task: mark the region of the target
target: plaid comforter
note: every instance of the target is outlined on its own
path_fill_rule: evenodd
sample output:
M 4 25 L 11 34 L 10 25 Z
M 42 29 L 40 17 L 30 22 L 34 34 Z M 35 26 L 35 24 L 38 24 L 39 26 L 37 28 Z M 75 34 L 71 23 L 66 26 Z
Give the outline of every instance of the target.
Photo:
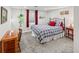
M 54 27 L 47 25 L 32 25 L 31 28 L 32 30 L 37 36 L 40 41 L 44 39 L 45 38 L 58 34 L 64 31 L 62 29 L 60 26 L 54 26 Z

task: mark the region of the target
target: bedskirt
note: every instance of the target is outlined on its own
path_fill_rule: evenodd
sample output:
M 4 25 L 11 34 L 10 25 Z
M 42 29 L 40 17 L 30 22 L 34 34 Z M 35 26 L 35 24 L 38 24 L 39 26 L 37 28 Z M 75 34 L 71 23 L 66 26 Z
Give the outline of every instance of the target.
M 64 31 L 58 34 L 45 38 L 44 39 L 40 41 L 35 33 L 32 31 L 32 35 L 35 39 L 39 41 L 39 43 L 44 43 L 48 42 L 52 40 L 56 40 L 63 37 L 64 35 Z

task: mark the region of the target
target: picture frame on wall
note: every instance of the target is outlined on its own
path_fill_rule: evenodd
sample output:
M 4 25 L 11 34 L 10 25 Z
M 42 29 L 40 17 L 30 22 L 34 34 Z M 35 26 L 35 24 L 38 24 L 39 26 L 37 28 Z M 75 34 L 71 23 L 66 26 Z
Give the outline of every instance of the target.
M 62 12 L 61 10 L 60 15 L 68 15 L 69 13 L 69 11 L 67 10 L 63 11 Z
M 6 21 L 7 23 L 7 9 L 6 9 L 3 7 L 1 7 L 1 24 L 5 23 Z

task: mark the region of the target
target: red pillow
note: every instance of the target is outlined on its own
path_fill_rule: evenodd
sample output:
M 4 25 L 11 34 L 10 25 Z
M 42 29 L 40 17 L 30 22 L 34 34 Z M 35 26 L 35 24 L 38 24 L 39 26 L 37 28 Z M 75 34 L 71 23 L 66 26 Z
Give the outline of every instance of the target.
M 49 24 L 51 26 L 55 26 L 56 22 L 54 21 L 50 21 Z
M 61 21 L 59 26 L 64 30 L 63 21 L 62 23 Z

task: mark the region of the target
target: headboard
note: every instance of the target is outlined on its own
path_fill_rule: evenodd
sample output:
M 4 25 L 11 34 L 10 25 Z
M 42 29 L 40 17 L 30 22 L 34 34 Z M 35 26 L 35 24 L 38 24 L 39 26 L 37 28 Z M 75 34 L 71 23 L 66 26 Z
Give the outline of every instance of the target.
M 50 21 L 55 20 L 56 21 L 63 22 L 64 29 L 65 31 L 65 18 L 53 18 L 51 19 L 50 20 Z

